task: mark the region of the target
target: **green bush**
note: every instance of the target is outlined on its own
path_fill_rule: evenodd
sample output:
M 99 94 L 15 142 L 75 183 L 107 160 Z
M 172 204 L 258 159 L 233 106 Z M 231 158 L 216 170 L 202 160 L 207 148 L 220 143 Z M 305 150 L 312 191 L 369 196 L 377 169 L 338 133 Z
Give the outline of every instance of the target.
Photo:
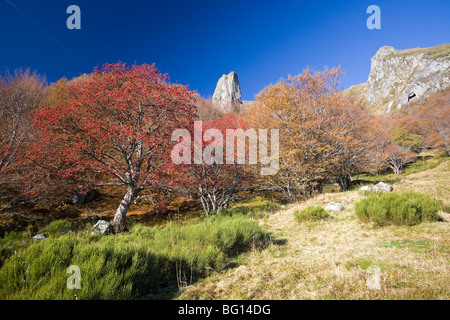
M 323 208 L 319 206 L 310 206 L 305 209 L 300 211 L 296 210 L 294 213 L 295 218 L 299 221 L 316 221 L 328 218 L 329 216 L 328 212 Z
M 78 299 L 131 299 L 141 296 L 160 283 L 177 282 L 179 274 L 194 280 L 207 275 L 212 271 L 223 270 L 231 256 L 258 246 L 263 247 L 269 239 L 267 234 L 261 229 L 256 221 L 242 217 L 211 217 L 198 224 L 184 225 L 173 224 L 166 227 L 157 227 L 149 228 L 138 224 L 132 227 L 129 233 L 113 236 L 92 235 L 88 232 L 70 233 L 51 237 L 47 240 L 32 243 L 25 249 L 7 259 L 0 271 L 0 299 L 73 299 L 75 294 Z M 69 290 L 66 285 L 68 277 L 67 268 L 72 265 L 79 266 L 81 274 L 81 290 Z
M 384 194 L 380 197 L 372 196 L 362 200 L 355 205 L 355 213 L 360 220 L 367 223 L 371 222 L 378 226 L 389 225 L 415 225 L 425 221 L 437 221 L 440 219 L 437 214 L 439 207 L 438 202 L 425 195 L 410 192 L 400 194 L 394 193 Z

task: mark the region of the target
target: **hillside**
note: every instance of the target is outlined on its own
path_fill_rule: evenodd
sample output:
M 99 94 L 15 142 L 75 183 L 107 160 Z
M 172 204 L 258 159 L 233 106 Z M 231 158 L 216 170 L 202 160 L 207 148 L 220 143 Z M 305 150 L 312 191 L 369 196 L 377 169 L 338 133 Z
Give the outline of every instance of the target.
M 369 77 L 366 83 L 354 86 L 344 91 L 345 93 L 359 97 L 366 101 L 375 114 L 386 114 L 403 106 L 411 102 L 421 102 L 433 93 L 444 90 L 450 86 L 450 43 L 428 48 L 417 48 L 402 50 L 397 50 L 389 46 L 385 46 L 379 49 L 375 55 L 371 60 L 371 69 Z
M 401 227 L 393 226 L 377 228 L 362 224 L 355 217 L 353 205 L 364 197 L 359 190 L 349 192 L 324 194 L 303 203 L 295 204 L 284 210 L 260 220 L 260 224 L 278 240 L 265 251 L 254 251 L 241 256 L 237 262 L 240 266 L 223 272 L 186 288 L 179 298 L 184 299 L 395 299 L 448 299 L 450 295 L 450 281 L 448 270 L 450 263 L 450 214 L 439 211 L 445 222 L 424 223 L 411 227 Z M 433 169 L 404 176 L 394 186 L 395 192 L 412 191 L 425 193 L 432 197 L 446 201 L 450 198 L 450 160 Z M 341 202 L 345 207 L 344 211 L 333 214 L 332 219 L 319 222 L 300 223 L 294 219 L 293 212 L 314 205 L 325 206 L 328 202 Z M 370 290 L 366 284 L 371 266 L 379 267 L 381 271 L 381 290 Z

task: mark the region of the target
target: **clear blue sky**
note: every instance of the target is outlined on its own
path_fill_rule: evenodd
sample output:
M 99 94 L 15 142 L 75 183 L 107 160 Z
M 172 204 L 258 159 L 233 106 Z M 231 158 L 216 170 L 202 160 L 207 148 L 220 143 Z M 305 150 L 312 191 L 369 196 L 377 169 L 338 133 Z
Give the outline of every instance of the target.
M 205 97 L 212 96 L 217 81 L 222 74 L 237 71 L 240 81 L 244 100 L 253 100 L 255 95 L 268 84 L 274 83 L 282 77 L 298 74 L 308 65 L 319 69 L 341 65 L 346 73 L 342 84 L 343 88 L 366 81 L 370 70 L 370 59 L 382 45 L 391 45 L 398 49 L 433 46 L 450 42 L 450 0 L 408 1 L 359 0 L 355 1 L 259 1 L 211 0 L 206 1 L 184 0 L 180 1 L 124 0 L 0 0 L 0 72 L 21 67 L 33 69 L 46 76 L 49 82 L 53 82 L 64 76 L 71 78 L 91 71 L 95 66 L 120 61 L 131 63 L 156 63 L 157 68 L 170 76 L 172 82 L 185 84 Z M 73 3 L 81 8 L 81 30 L 69 30 L 66 26 L 66 8 Z M 366 26 L 367 15 L 366 10 L 371 3 L 381 7 L 381 30 L 369 30 Z

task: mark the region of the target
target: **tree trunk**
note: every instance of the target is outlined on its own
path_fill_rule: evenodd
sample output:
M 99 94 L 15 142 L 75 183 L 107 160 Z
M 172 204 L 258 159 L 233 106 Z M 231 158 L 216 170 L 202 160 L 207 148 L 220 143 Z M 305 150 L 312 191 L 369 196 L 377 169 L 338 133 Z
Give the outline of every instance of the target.
M 346 191 L 349 187 L 350 186 L 351 180 L 350 176 L 346 175 L 342 176 L 340 176 L 337 180 L 338 186 L 339 184 L 340 190 L 341 192 Z
M 123 231 L 125 227 L 125 221 L 126 215 L 131 204 L 133 200 L 136 195 L 134 190 L 132 187 L 128 187 L 128 189 L 125 195 L 116 211 L 113 221 L 111 223 L 112 231 L 115 233 L 119 233 Z

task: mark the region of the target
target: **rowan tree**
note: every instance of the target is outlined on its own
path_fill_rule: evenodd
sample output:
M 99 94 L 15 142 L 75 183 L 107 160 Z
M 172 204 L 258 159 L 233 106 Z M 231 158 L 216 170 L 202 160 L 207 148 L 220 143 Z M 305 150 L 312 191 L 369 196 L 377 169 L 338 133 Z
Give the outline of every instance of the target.
M 29 176 L 36 182 L 39 178 L 42 185 L 55 180 L 66 179 L 77 181 L 90 188 L 96 188 L 107 185 L 125 187 L 125 194 L 117 209 L 111 224 L 115 233 L 123 230 L 128 209 L 133 201 L 144 188 L 155 187 L 170 183 L 174 178 L 175 169 L 170 158 L 172 130 L 189 126 L 195 115 L 193 93 L 183 86 L 170 84 L 166 75 L 161 75 L 154 65 L 128 66 L 122 63 L 104 65 L 101 70 L 96 70 L 83 81 L 68 84 L 66 89 L 67 103 L 55 106 L 43 105 L 34 116 L 34 123 L 39 139 L 30 151 L 29 160 L 40 169 Z

